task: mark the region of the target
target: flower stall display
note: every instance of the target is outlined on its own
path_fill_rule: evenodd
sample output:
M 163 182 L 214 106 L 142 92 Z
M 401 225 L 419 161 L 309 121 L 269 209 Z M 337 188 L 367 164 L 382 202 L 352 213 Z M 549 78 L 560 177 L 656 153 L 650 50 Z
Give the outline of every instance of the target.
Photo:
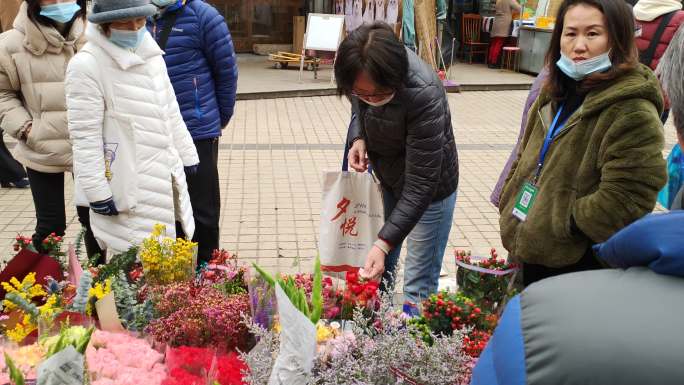
M 95 385 L 248 385 L 305 384 L 309 385 L 358 384 L 467 384 L 472 367 L 487 343 L 498 320 L 497 313 L 512 292 L 511 279 L 517 267 L 500 260 L 494 250 L 488 258 L 480 260 L 463 251 L 456 251 L 458 292 L 437 292 L 406 314 L 391 301 L 392 293 L 379 293 L 379 282 L 364 280 L 355 272 L 347 273 L 344 280 L 322 277 L 320 261 L 316 259 L 313 273 L 271 276 L 255 264 L 256 274 L 240 264 L 236 255 L 224 250 L 216 250 L 209 261 L 196 268 L 196 244 L 186 240 L 167 238 L 164 226 L 155 226 L 153 233 L 138 246 L 111 258 L 106 264 L 78 259 L 76 249 L 70 245 L 66 269 L 69 275 L 58 274 L 53 277 L 30 271 L 0 280 L 4 292 L 0 328 L 11 343 L 0 346 L 5 359 L 0 361 L 0 384 L 18 384 L 27 379 L 54 379 L 66 376 Z M 44 247 L 59 258 L 61 239 L 52 236 Z M 21 237 L 16 246 L 22 252 L 31 250 L 31 240 Z
M 503 308 L 507 299 L 516 294 L 513 285 L 518 268 L 517 264 L 509 263 L 499 258 L 496 249 L 491 249 L 489 257 L 479 260 L 473 259 L 470 252 L 459 250 L 455 251 L 457 270 L 456 277 L 460 292 L 472 299 L 483 308 L 493 312 Z
M 144 239 L 139 253 L 147 283 L 154 285 L 161 285 L 190 280 L 194 278 L 197 252 L 197 244 L 181 238 L 173 239 L 166 236 L 166 228 L 164 225 L 156 224 L 150 238 Z

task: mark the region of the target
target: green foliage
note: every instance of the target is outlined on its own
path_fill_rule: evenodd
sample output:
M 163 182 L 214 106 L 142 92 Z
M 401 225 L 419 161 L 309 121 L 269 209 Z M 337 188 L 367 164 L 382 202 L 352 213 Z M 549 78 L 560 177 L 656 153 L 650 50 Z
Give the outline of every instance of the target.
M 38 318 L 39 314 L 39 310 L 36 305 L 28 301 L 24 298 L 19 295 L 15 292 L 11 292 L 6 295 L 5 299 L 12 303 L 20 309 L 25 313 L 31 316 L 34 321 Z
M 78 353 L 83 354 L 84 355 L 95 328 L 93 327 L 86 329 L 80 326 L 71 327 L 66 326 L 62 327 L 58 336 L 48 338 L 42 342 L 44 346 L 47 346 L 46 359 L 63 350 L 70 345 L 74 347 Z
M 72 303 L 72 309 L 76 312 L 85 313 L 89 297 L 89 290 L 92 286 L 93 282 L 92 274 L 87 270 L 83 272 L 83 273 L 80 279 L 76 295 Z
M 6 365 L 9 371 L 9 375 L 10 379 L 14 385 L 24 385 L 25 381 L 24 377 L 22 373 L 16 366 L 11 358 L 7 353 L 4 353 Z
M 74 245 L 74 249 L 76 256 L 79 261 L 81 261 L 81 258 L 84 245 L 84 241 L 86 232 L 86 228 L 82 228 L 77 235 L 75 239 Z
M 408 321 L 408 324 L 412 326 L 411 330 L 414 336 L 423 340 L 428 346 L 432 346 L 434 342 L 434 337 L 431 330 L 426 321 L 425 317 L 419 317 L 417 318 L 413 318 Z
M 223 282 L 214 284 L 213 287 L 219 291 L 226 296 L 229 296 L 241 294 L 247 294 L 247 289 L 245 288 L 244 277 L 244 271 L 240 270 L 234 278 L 230 280 L 226 280 Z
M 315 264 L 312 296 L 312 306 L 309 306 L 306 293 L 303 288 L 298 288 L 293 279 L 284 279 L 280 276 L 277 280 L 253 262 L 253 265 L 262 278 L 272 286 L 277 282 L 295 307 L 315 324 L 319 321 L 323 311 L 322 288 L 322 277 L 320 261 L 317 256 Z
M 126 252 L 113 256 L 107 264 L 98 266 L 99 270 L 96 282 L 103 282 L 108 278 L 116 276 L 120 271 L 127 272 L 132 270 L 136 262 L 138 251 L 138 247 L 132 247 Z
M 117 311 L 120 317 L 122 317 L 129 313 L 137 303 L 136 299 L 137 295 L 137 291 L 134 285 L 129 283 L 126 277 L 126 273 L 123 271 L 119 271 L 112 281 L 112 289 L 114 293 L 115 300 Z
M 319 321 L 322 315 L 323 311 L 322 284 L 322 275 L 320 259 L 317 255 L 315 260 L 314 273 L 314 277 L 312 295 L 312 308 L 311 321 L 315 324 Z
M 153 302 L 149 300 L 143 301 L 145 302 L 134 305 L 128 313 L 124 315 L 124 319 L 125 326 L 128 330 L 140 332 L 144 331 L 147 326 L 156 316 Z

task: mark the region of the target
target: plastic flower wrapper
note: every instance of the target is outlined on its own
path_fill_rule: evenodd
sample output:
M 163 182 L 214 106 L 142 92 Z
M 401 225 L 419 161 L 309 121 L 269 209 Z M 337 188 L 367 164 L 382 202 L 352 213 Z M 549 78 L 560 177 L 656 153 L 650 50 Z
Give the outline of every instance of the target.
M 297 287 L 293 280 L 280 278 L 276 280 L 255 264 L 254 266 L 261 276 L 275 288 L 281 332 L 280 337 L 280 349 L 268 383 L 269 385 L 292 384 L 305 384 L 310 377 L 316 350 L 316 325 L 320 319 L 323 312 L 322 283 L 322 277 L 320 260 L 317 256 L 315 261 L 313 285 L 311 298 L 312 305 L 309 305 L 304 289 Z
M 42 338 L 40 343 L 46 350 L 46 360 L 41 363 L 38 368 L 38 385 L 80 385 L 86 383 L 88 378 L 86 375 L 84 354 L 94 331 L 94 326 L 87 329 L 81 326 L 74 326 L 72 327 L 62 327 L 59 335 L 51 337 Z
M 268 383 L 270 385 L 293 384 L 304 384 L 308 382 L 313 367 L 316 350 L 316 341 L 317 335 L 315 325 L 300 311 L 295 307 L 280 285 L 275 285 L 275 289 L 278 306 L 278 311 L 281 328 L 280 339 L 280 349 Z

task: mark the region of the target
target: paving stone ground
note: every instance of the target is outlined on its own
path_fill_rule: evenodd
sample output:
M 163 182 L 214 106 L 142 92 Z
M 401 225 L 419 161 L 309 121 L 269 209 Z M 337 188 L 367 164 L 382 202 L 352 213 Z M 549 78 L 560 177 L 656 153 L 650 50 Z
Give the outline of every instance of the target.
M 238 101 L 234 118 L 226 129 L 220 143 L 219 167 L 222 193 L 221 224 L 221 246 L 236 253 L 245 262 L 256 261 L 272 271 L 290 272 L 300 270 L 308 271 L 316 253 L 321 194 L 321 170 L 339 169 L 350 109 L 347 100 L 331 97 L 319 97 Z M 453 274 L 453 249 L 471 249 L 476 254 L 484 255 L 492 246 L 501 249 L 497 210 L 489 202 L 489 195 L 516 140 L 526 91 L 472 92 L 449 95 L 453 123 L 460 159 L 460 182 L 453 226 L 442 272 Z M 29 190 L 0 189 L 0 256 L 6 258 L 12 255 L 11 247 L 18 232 L 30 236 L 35 225 L 32 197 Z M 68 227 L 66 239 L 72 242 L 80 227 L 72 203 L 72 178 L 66 177 L 66 185 Z M 670 123 L 666 129 L 669 150 L 674 143 L 675 133 Z

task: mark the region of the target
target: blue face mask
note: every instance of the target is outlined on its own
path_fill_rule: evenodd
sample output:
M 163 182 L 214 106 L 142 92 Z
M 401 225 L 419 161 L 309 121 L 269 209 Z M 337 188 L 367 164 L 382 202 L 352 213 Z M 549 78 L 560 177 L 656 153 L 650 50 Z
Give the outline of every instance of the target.
M 577 81 L 581 81 L 593 73 L 604 72 L 612 67 L 612 63 L 610 59 L 610 50 L 608 52 L 590 59 L 585 60 L 578 62 L 574 62 L 573 60 L 561 53 L 561 57 L 556 64 L 559 69 L 569 77 Z
M 110 33 L 109 40 L 113 43 L 123 48 L 133 50 L 137 49 L 139 47 L 143 40 L 147 31 L 146 27 L 143 27 L 136 31 L 120 30 L 114 29 L 110 29 Z
M 40 15 L 51 19 L 59 23 L 64 24 L 72 20 L 77 12 L 81 10 L 81 7 L 75 2 L 63 3 L 59 3 L 41 6 L 41 10 Z

